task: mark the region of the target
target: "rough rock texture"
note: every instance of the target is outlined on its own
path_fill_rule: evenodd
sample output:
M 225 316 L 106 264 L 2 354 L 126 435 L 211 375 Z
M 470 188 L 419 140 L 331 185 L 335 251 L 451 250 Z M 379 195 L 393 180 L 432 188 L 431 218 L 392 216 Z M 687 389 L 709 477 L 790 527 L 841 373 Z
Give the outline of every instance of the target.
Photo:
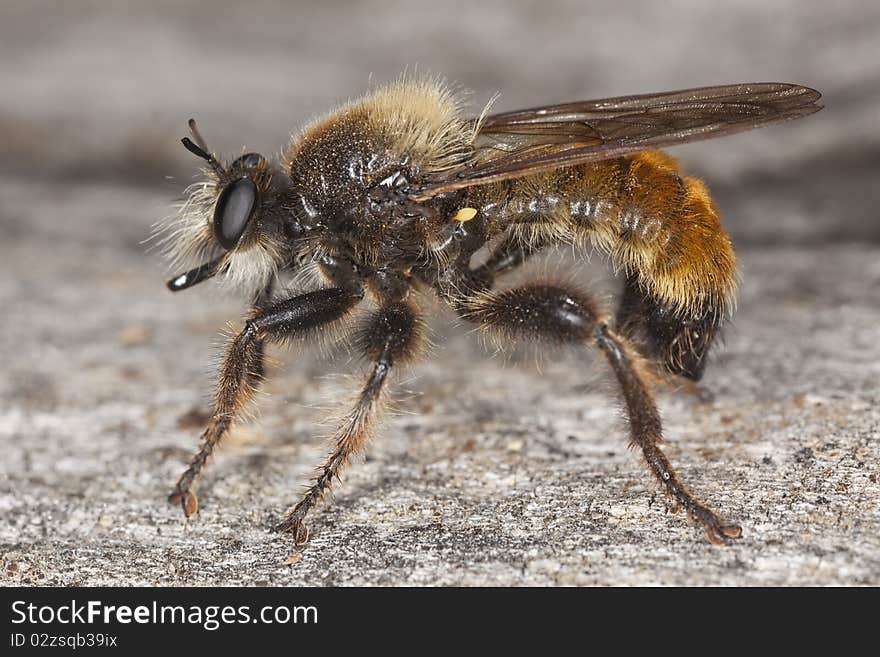
M 523 2 L 450 9 L 393 1 L 338 10 L 263 3 L 197 4 L 184 11 L 172 2 L 46 9 L 35 2 L 5 3 L 0 13 L 0 149 L 0 299 L 5 317 L 0 335 L 0 584 L 267 584 L 280 585 L 481 584 L 880 584 L 880 256 L 876 52 L 880 12 L 872 1 L 803 9 L 800 3 L 742 3 L 727 17 L 696 2 L 650 3 L 637 9 Z M 661 390 L 668 453 L 687 482 L 724 514 L 743 523 L 745 537 L 728 548 L 711 547 L 685 518 L 664 513 L 664 500 L 631 449 L 606 368 L 592 353 L 547 355 L 537 370 L 528 358 L 486 358 L 476 338 L 438 310 L 435 356 L 398 377 L 398 414 L 387 423 L 365 460 L 350 469 L 334 503 L 312 518 L 312 541 L 303 553 L 267 530 L 296 495 L 325 450 L 319 421 L 347 395 L 352 383 L 341 374 L 358 370 L 343 354 L 326 361 L 297 349 L 279 352 L 257 420 L 234 431 L 199 487 L 201 514 L 186 524 L 164 498 L 196 444 L 224 323 L 240 317 L 242 303 L 203 287 L 174 297 L 165 290 L 163 264 L 142 243 L 197 165 L 176 142 L 186 117 L 196 113 L 215 148 L 234 152 L 242 143 L 273 153 L 303 118 L 363 89 L 369 75 L 385 81 L 415 63 L 473 87 L 478 104 L 502 88 L 498 109 L 576 98 L 754 79 L 784 79 L 812 84 L 826 92 L 827 110 L 800 123 L 676 151 L 715 188 L 741 256 L 742 292 L 737 318 L 700 391 Z M 577 277 L 585 283 L 598 273 L 603 294 L 615 290 L 597 258 Z

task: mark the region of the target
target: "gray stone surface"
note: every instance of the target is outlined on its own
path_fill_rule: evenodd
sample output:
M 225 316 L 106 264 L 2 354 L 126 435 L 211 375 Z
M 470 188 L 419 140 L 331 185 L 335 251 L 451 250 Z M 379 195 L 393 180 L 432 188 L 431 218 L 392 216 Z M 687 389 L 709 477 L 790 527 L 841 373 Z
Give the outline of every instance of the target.
M 271 584 L 275 585 L 480 584 L 880 584 L 880 408 L 880 258 L 876 52 L 880 11 L 872 1 L 806 9 L 799 2 L 741 3 L 727 14 L 695 2 L 632 5 L 511 3 L 461 5 L 456 9 L 392 1 L 337 8 L 268 3 L 195 3 L 185 10 L 172 3 L 4 3 L 0 13 L 0 149 L 0 303 L 5 311 L 0 343 L 0 584 Z M 545 354 L 538 370 L 528 357 L 487 358 L 477 339 L 438 308 L 434 325 L 435 355 L 398 378 L 398 413 L 387 422 L 365 459 L 350 469 L 334 503 L 312 518 L 312 541 L 303 553 L 267 530 L 298 492 L 324 451 L 325 417 L 352 388 L 345 374 L 359 369 L 342 353 L 326 360 L 298 349 L 280 351 L 257 418 L 232 434 L 200 486 L 201 514 L 186 524 L 164 498 L 196 444 L 225 322 L 239 318 L 243 305 L 205 286 L 176 297 L 166 293 L 163 264 L 141 243 L 191 176 L 195 163 L 176 142 L 186 117 L 195 114 L 218 149 L 237 150 L 243 143 L 273 153 L 303 118 L 363 89 L 369 76 L 385 81 L 413 63 L 461 81 L 480 103 L 501 88 L 500 109 L 577 98 L 752 79 L 782 79 L 812 84 L 826 93 L 828 109 L 803 122 L 675 151 L 715 189 L 739 248 L 743 285 L 737 317 L 706 376 L 703 396 L 666 387 L 661 393 L 669 456 L 692 487 L 744 528 L 744 539 L 727 548 L 711 547 L 685 518 L 665 513 L 663 498 L 626 442 L 626 430 L 604 365 L 590 353 Z M 577 278 L 609 295 L 614 287 L 597 257 Z

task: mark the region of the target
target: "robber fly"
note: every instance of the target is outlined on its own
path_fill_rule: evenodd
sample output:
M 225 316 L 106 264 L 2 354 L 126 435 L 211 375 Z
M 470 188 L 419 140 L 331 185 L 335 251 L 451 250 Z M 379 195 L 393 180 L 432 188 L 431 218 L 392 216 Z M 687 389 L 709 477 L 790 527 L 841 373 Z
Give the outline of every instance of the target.
M 307 515 L 373 433 L 392 369 L 419 356 L 424 330 L 418 297 L 432 292 L 464 319 L 501 340 L 532 339 L 560 344 L 593 345 L 605 356 L 619 385 L 633 441 L 675 508 L 683 508 L 716 544 L 741 536 L 739 525 L 723 520 L 685 486 L 660 448 L 661 421 L 650 386 L 657 372 L 699 381 L 713 340 L 733 310 L 736 290 L 736 257 L 705 184 L 683 174 L 675 161 L 654 148 L 720 136 L 812 114 L 820 109 L 818 91 L 792 84 L 752 83 L 563 104 L 472 118 L 463 115 L 461 97 L 438 80 L 400 79 L 311 123 L 295 136 L 277 162 L 251 152 L 227 162 L 213 154 L 192 120 L 183 146 L 206 163 L 204 180 L 191 188 L 179 214 L 164 234 L 163 242 L 173 261 L 196 266 L 167 282 L 175 293 L 215 276 L 240 285 L 253 303 L 242 330 L 230 340 L 220 371 L 213 409 L 198 450 L 169 497 L 190 517 L 198 508 L 194 485 L 211 454 L 242 413 L 264 378 L 264 344 L 327 335 L 338 325 L 351 328 L 340 337 L 370 364 L 355 404 L 333 436 L 330 453 L 307 490 L 276 527 L 302 545 L 308 540 Z M 497 280 L 540 251 L 561 245 L 602 251 L 626 277 L 619 307 L 613 316 L 585 292 L 568 285 L 541 281 L 498 289 Z M 296 295 L 278 293 L 291 278 L 300 283 Z

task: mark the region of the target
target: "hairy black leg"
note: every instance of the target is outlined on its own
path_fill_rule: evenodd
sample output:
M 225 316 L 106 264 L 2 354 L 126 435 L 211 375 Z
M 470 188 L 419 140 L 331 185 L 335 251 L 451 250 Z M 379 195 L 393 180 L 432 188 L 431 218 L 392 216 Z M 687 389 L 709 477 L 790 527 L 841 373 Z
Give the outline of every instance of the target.
M 533 241 L 525 242 L 516 234 L 508 234 L 503 240 L 493 251 L 486 263 L 476 270 L 494 277 L 504 273 L 521 265 L 530 257 L 541 250 L 542 246 Z
M 254 339 L 253 351 L 254 349 L 254 360 L 252 369 L 249 373 L 249 377 L 251 385 L 259 385 L 265 375 L 265 343 L 262 338 L 258 337 Z M 253 306 L 256 309 L 261 309 L 267 306 L 271 297 L 275 282 L 272 278 L 262 290 L 255 295 Z
M 716 544 L 741 535 L 740 526 L 725 522 L 692 495 L 680 480 L 658 445 L 662 438 L 661 419 L 646 379 L 640 372 L 640 360 L 633 346 L 610 329 L 606 319 L 589 299 L 578 293 L 555 285 L 532 284 L 496 293 L 476 294 L 466 305 L 465 318 L 477 322 L 507 338 L 539 338 L 558 343 L 581 343 L 593 341 L 607 358 L 620 384 L 627 411 L 632 440 L 641 450 L 650 470 L 672 498 L 706 529 L 709 540 Z
M 341 472 L 352 456 L 364 448 L 372 433 L 381 407 L 388 375 L 393 365 L 410 356 L 417 341 L 420 321 L 406 302 L 398 301 L 382 307 L 366 322 L 357 335 L 357 346 L 373 363 L 372 369 L 354 405 L 333 437 L 333 449 L 326 461 L 319 469 L 317 476 L 302 498 L 274 529 L 293 534 L 296 544 L 301 545 L 308 541 L 309 531 L 304 521 L 309 512 L 332 486 L 333 480 L 339 480 Z
M 212 453 L 233 422 L 240 416 L 243 408 L 256 390 L 263 377 L 263 349 L 265 340 L 279 341 L 308 333 L 322 326 L 338 320 L 360 300 L 363 293 L 339 288 L 330 288 L 307 293 L 254 312 L 242 331 L 233 339 L 228 347 L 220 371 L 212 416 L 203 434 L 201 447 L 181 476 L 169 498 L 172 503 L 180 503 L 187 517 L 198 511 L 197 497 L 193 491 L 194 484 Z
M 638 374 L 637 357 L 621 338 L 617 337 L 603 322 L 595 327 L 594 336 L 596 343 L 606 356 L 620 384 L 628 415 L 633 443 L 640 448 L 651 471 L 673 499 L 706 529 L 709 541 L 715 544 L 722 544 L 725 538 L 738 538 L 741 534 L 741 526 L 723 521 L 710 509 L 691 494 L 678 477 L 659 445 L 662 439 L 662 428 L 661 419 L 653 397 L 643 377 Z
M 626 335 L 643 343 L 646 353 L 663 364 L 671 373 L 683 376 L 694 381 L 699 381 L 702 377 L 706 366 L 708 353 L 724 320 L 722 308 L 708 306 L 689 316 L 683 315 L 666 304 L 659 303 L 644 292 L 633 275 L 626 278 L 616 324 Z

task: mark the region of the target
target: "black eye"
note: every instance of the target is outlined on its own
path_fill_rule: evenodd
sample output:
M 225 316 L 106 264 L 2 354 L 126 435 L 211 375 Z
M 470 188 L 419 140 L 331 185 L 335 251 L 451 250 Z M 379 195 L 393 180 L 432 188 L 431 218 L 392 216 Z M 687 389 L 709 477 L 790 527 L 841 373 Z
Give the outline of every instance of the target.
M 244 231 L 255 207 L 257 194 L 256 185 L 248 178 L 241 178 L 226 187 L 219 196 L 214 213 L 214 232 L 215 236 L 222 246 L 228 250 L 235 247 Z
M 261 154 L 251 152 L 241 156 L 234 161 L 231 168 L 238 168 L 251 169 L 256 167 L 265 161 L 265 159 Z

